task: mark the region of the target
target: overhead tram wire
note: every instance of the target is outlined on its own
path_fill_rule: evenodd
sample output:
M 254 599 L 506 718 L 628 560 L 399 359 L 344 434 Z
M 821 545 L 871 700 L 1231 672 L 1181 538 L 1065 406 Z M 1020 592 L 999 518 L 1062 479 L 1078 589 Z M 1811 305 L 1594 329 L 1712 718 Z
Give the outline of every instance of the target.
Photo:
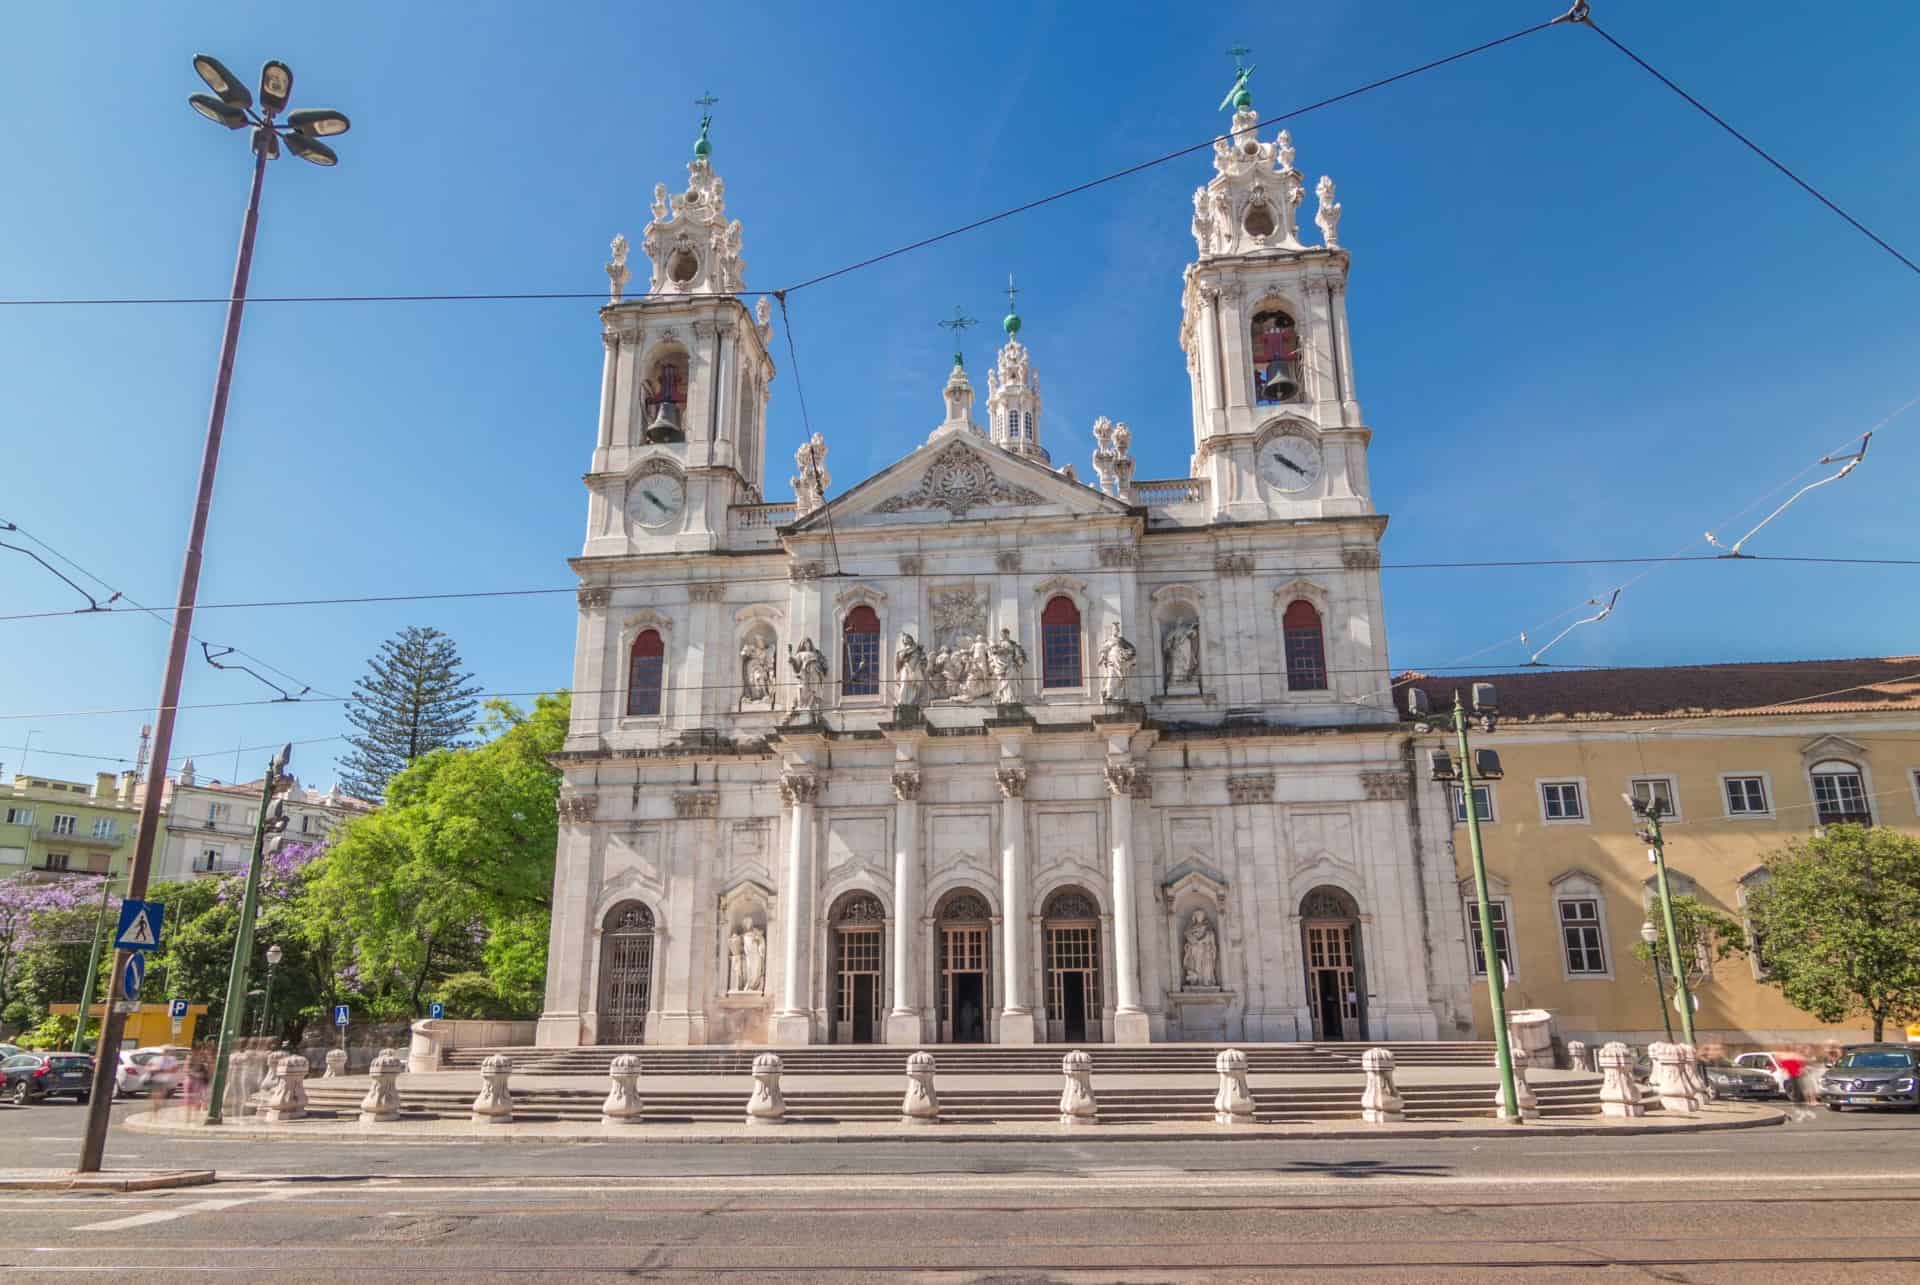
M 777 290 L 731 292 L 740 297 L 766 296 L 781 299 L 787 294 L 832 280 L 989 225 L 1212 148 L 1216 136 L 1195 143 L 835 269 L 805 279 Z M 1363 95 L 1514 42 L 1569 21 L 1569 15 L 1562 15 L 1255 122 L 1254 128 L 1266 128 Z M 250 296 L 249 304 L 296 303 L 421 303 L 605 299 L 605 290 L 582 292 L 567 291 L 521 292 Z M 53 306 L 135 306 L 227 304 L 226 297 L 32 298 L 0 299 L 0 307 Z M 628 298 L 654 297 L 649 293 Z
M 1589 28 L 1615 49 L 1842 220 L 1913 272 L 1920 274 L 1920 265 L 1896 248 L 1769 152 L 1609 33 L 1593 20 L 1587 0 L 1579 0 L 1562 20 Z

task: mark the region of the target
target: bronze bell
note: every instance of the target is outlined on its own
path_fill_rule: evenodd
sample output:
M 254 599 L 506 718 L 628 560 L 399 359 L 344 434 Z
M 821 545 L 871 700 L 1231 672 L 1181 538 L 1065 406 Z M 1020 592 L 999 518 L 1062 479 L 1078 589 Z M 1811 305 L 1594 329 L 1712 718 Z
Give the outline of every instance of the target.
M 644 428 L 643 441 L 647 443 L 677 443 L 686 440 L 680 421 L 681 409 L 678 403 L 663 401 L 657 404 L 654 419 Z
M 1287 374 L 1284 367 L 1276 367 L 1266 379 L 1262 386 L 1263 397 L 1269 401 L 1287 401 L 1295 397 L 1300 391 L 1298 384 Z

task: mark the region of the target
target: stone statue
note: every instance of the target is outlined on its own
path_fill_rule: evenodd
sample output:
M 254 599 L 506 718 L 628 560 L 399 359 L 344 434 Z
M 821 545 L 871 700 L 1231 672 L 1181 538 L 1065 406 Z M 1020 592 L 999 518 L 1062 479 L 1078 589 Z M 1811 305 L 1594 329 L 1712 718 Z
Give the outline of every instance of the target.
M 1316 187 L 1318 206 L 1315 221 L 1322 232 L 1325 245 L 1329 248 L 1338 248 L 1338 226 L 1343 208 L 1335 198 L 1335 186 L 1330 176 L 1322 175 Z
M 957 645 L 950 650 L 944 652 L 940 664 L 943 681 L 942 695 L 948 699 L 961 700 L 966 698 L 968 655 L 965 645 Z
M 768 703 L 772 702 L 777 674 L 777 664 L 772 644 L 763 634 L 750 634 L 741 649 L 742 705 Z
M 743 990 L 743 937 L 740 929 L 736 928 L 729 935 L 727 944 L 728 956 L 727 989 L 730 993 Z
M 1127 683 L 1137 659 L 1137 650 L 1131 642 L 1121 636 L 1120 623 L 1116 621 L 1110 624 L 1108 637 L 1103 643 L 1097 658 L 1097 668 L 1102 677 L 1102 699 L 1109 702 L 1122 702 L 1126 699 Z
M 1169 623 L 1162 645 L 1164 682 L 1166 686 L 1196 684 L 1200 674 L 1199 621 L 1193 617 L 1180 617 Z
M 1184 934 L 1182 957 L 1184 986 L 1205 989 L 1218 988 L 1217 943 L 1215 933 L 1204 911 L 1195 909 Z
M 988 644 L 982 635 L 975 634 L 968 649 L 966 698 L 970 700 L 984 699 L 993 692 L 994 676 Z
M 747 920 L 743 937 L 742 973 L 739 989 L 746 992 L 759 993 L 764 990 L 766 953 L 766 942 L 763 929 L 757 924 Z
M 1009 629 L 1003 628 L 998 641 L 991 646 L 989 655 L 996 689 L 995 696 L 997 703 L 1004 705 L 1020 704 L 1024 673 L 1028 658 L 1024 648 L 1012 637 Z
M 927 653 L 910 632 L 902 631 L 896 648 L 895 661 L 898 686 L 897 705 L 917 707 L 926 704 L 931 697 L 928 668 L 929 660 Z
M 824 689 L 828 680 L 826 656 L 814 645 L 812 638 L 804 638 L 798 648 L 789 646 L 789 663 L 796 680 L 796 690 L 792 707 L 795 713 L 817 713 L 822 707 Z

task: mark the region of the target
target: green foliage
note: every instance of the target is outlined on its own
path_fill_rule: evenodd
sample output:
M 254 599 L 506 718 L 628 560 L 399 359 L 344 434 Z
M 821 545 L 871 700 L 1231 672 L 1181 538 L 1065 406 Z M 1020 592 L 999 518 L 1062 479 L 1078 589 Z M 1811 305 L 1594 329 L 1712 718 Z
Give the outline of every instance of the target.
M 1792 1003 L 1821 1020 L 1836 1023 L 1859 1017 L 1871 1019 L 1875 1040 L 1883 1038 L 1886 1024 L 1920 1018 L 1920 841 L 1887 828 L 1842 824 L 1768 856 L 1765 877 L 1751 892 L 1747 909 L 1768 978 Z
M 483 951 L 487 973 L 505 1010 L 500 1016 L 507 1018 L 530 1018 L 539 1015 L 544 997 L 550 915 L 542 910 L 507 918 L 494 922 Z
M 347 793 L 367 799 L 381 799 L 395 776 L 434 750 L 462 747 L 466 742 L 479 688 L 470 684 L 472 674 L 461 672 L 462 662 L 453 640 L 431 627 L 410 626 L 384 643 L 357 684 L 346 715 L 358 731 L 347 738 L 354 751 L 341 763 L 342 787 Z
M 1747 951 L 1746 934 L 1740 921 L 1686 893 L 1672 896 L 1676 935 L 1689 986 L 1696 985 L 1710 977 L 1720 962 Z M 1671 976 L 1670 954 L 1663 916 L 1657 902 L 1648 908 L 1647 917 L 1659 934 L 1655 943 L 1638 942 L 1633 951 L 1635 958 L 1650 969 L 1658 968 L 1664 975 Z
M 48 1014 L 36 1024 L 12 1041 L 24 1048 L 43 1051 L 59 1051 L 68 1049 L 72 1043 L 77 1019 L 76 1015 L 62 1015 Z M 93 1033 L 97 1034 L 98 1020 L 92 1024 Z
M 522 1016 L 498 991 L 492 978 L 481 972 L 462 972 L 440 980 L 435 989 L 436 997 L 444 1004 L 447 1018 L 509 1020 Z
M 540 696 L 529 713 L 503 701 L 489 702 L 482 730 L 492 737 L 477 747 L 431 752 L 388 781 L 386 806 L 347 825 L 315 868 L 303 900 L 300 931 L 313 949 L 325 940 L 337 956 L 333 972 L 375 1018 L 420 1017 L 439 983 L 456 974 L 498 967 L 494 998 L 517 1010 L 537 1001 L 538 982 L 528 980 L 545 939 L 553 870 L 559 773 L 545 761 L 564 741 L 570 701 L 561 694 Z M 497 933 L 503 938 L 490 961 L 483 948 Z

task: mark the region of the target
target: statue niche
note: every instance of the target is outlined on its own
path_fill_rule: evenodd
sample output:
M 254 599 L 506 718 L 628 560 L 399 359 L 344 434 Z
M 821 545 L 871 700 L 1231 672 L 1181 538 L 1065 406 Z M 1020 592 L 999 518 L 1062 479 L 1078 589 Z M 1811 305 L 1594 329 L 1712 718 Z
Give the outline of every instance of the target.
M 1200 620 L 1190 609 L 1180 605 L 1160 621 L 1160 646 L 1162 665 L 1162 692 L 1167 695 L 1192 694 L 1201 692 Z
M 731 925 L 727 939 L 727 994 L 732 995 L 759 995 L 765 991 L 767 949 L 764 911 L 755 909 L 742 914 Z
M 1217 935 L 1204 909 L 1194 909 L 1182 936 L 1182 988 L 1186 990 L 1219 990 L 1219 956 Z

